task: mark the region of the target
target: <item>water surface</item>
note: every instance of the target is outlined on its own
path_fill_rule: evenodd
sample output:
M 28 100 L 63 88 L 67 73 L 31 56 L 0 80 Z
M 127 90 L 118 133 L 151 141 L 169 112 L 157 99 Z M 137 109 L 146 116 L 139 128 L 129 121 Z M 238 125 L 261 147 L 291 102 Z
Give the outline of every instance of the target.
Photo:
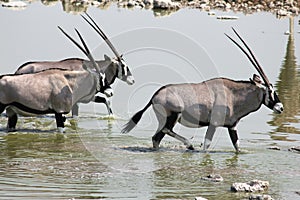
M 50 116 L 41 118 L 20 118 L 18 124 L 19 132 L 6 134 L 6 117 L 1 117 L 0 150 L 0 199 L 194 199 L 197 195 L 212 199 L 246 199 L 250 194 L 238 194 L 230 192 L 230 185 L 234 182 L 241 182 L 259 179 L 270 181 L 270 188 L 266 193 L 277 199 L 297 199 L 300 185 L 299 154 L 287 151 L 291 146 L 300 146 L 299 123 L 299 31 L 298 18 L 291 19 L 287 18 L 279 19 L 268 13 L 245 15 L 237 13 L 224 13 L 217 11 L 216 15 L 230 14 L 238 16 L 239 20 L 229 21 L 222 21 L 197 10 L 183 9 L 166 17 L 155 17 L 151 11 L 135 9 L 127 10 L 112 6 L 105 10 L 90 7 L 88 11 L 100 24 L 130 66 L 136 78 L 136 84 L 131 87 L 118 80 L 114 85 L 115 95 L 112 99 L 112 105 L 116 118 L 107 119 L 105 106 L 92 104 L 80 106 L 80 118 L 76 120 L 67 118 L 67 134 L 56 134 L 54 118 Z M 138 126 L 130 134 L 124 135 L 120 134 L 121 127 L 133 113 L 144 107 L 156 89 L 167 83 L 198 82 L 214 77 L 221 76 L 239 80 L 246 80 L 251 77 L 255 70 L 237 48 L 229 42 L 223 33 L 232 34 L 231 27 L 235 27 L 249 43 L 265 70 L 270 80 L 274 84 L 285 107 L 285 112 L 281 115 L 276 115 L 264 107 L 243 119 L 238 126 L 241 143 L 242 153 L 236 155 L 225 129 L 219 128 L 213 140 L 211 152 L 203 153 L 200 146 L 206 129 L 192 129 L 176 126 L 175 130 L 191 140 L 197 151 L 187 152 L 182 144 L 168 137 L 164 138 L 161 149 L 157 152 L 151 149 L 151 138 L 158 125 L 152 111 L 147 111 Z M 70 57 L 83 57 L 80 51 L 73 46 L 57 29 L 58 24 L 75 36 L 73 29 L 75 27 L 81 31 L 97 59 L 102 59 L 104 54 L 112 55 L 112 53 L 95 33 L 84 22 L 79 15 L 66 14 L 59 3 L 49 8 L 38 2 L 34 2 L 24 11 L 16 11 L 0 8 L 1 46 L 1 74 L 12 73 L 24 62 L 38 60 L 58 60 Z M 210 183 L 200 179 L 209 174 L 220 174 L 225 180 L 220 183 Z M 266 149 L 276 144 L 282 151 L 277 151 Z M 292 35 L 283 34 L 291 28 Z

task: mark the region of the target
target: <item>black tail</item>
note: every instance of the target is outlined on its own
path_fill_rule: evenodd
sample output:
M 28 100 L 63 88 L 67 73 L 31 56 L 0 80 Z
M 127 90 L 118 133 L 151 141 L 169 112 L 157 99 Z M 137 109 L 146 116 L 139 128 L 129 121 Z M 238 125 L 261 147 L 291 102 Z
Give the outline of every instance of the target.
M 125 126 L 122 130 L 121 132 L 123 133 L 127 133 L 131 131 L 137 124 L 140 120 L 143 114 L 148 108 L 152 103 L 152 98 L 147 105 L 141 110 L 134 115 L 130 120 L 129 122 L 125 124 Z

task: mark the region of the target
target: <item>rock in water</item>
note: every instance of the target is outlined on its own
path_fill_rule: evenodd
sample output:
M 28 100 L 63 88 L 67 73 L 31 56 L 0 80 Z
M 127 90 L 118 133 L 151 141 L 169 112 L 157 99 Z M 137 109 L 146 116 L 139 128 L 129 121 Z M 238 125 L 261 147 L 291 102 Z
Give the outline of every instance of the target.
M 217 174 L 216 175 L 212 174 L 209 175 L 204 177 L 201 177 L 202 180 L 205 180 L 215 182 L 222 182 L 223 181 L 223 177 Z
M 195 199 L 193 200 L 208 200 L 206 198 L 200 197 L 195 197 Z
M 269 195 L 251 195 L 249 198 L 249 200 L 275 200 Z
M 276 150 L 280 151 L 281 150 L 280 147 L 276 146 L 272 146 L 267 148 L 271 150 Z
M 253 180 L 247 183 L 233 183 L 231 187 L 231 191 L 236 192 L 251 192 L 262 191 L 267 190 L 269 186 L 269 182 L 267 181 L 255 180 Z
M 289 151 L 296 152 L 300 153 L 300 146 L 296 146 L 298 147 L 291 147 L 289 150 Z

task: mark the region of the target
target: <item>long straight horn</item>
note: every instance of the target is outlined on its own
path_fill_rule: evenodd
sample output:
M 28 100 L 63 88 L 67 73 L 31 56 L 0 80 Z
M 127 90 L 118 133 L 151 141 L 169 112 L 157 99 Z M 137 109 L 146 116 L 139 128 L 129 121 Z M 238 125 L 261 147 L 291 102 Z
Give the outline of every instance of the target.
M 225 33 L 225 34 L 233 43 L 239 47 L 241 51 L 245 54 L 252 64 L 256 69 L 258 72 L 259 70 L 259 69 L 256 65 L 255 63 L 247 52 L 238 44 L 235 40 Z
M 234 39 L 232 39 L 229 35 L 225 34 L 234 44 L 238 46 L 241 51 L 242 49 L 242 51 L 248 58 L 252 64 L 256 69 L 258 72 L 262 77 L 265 83 L 269 88 L 270 84 L 270 83 L 268 79 L 264 73 L 262 69 L 255 58 L 252 52 L 248 46 L 240 36 L 238 36 L 239 38 L 243 43 L 246 47 L 249 52 L 250 52 L 252 56 L 249 55 L 246 50 L 244 50 L 242 46 L 237 43 Z
M 100 69 L 99 67 L 92 56 L 87 46 L 78 30 L 76 28 L 75 30 L 79 37 L 84 47 L 83 47 L 77 42 L 69 35 L 59 26 L 58 25 L 59 30 L 69 39 L 82 51 L 85 55 L 89 58 L 97 72 L 103 74 Z
M 92 63 L 94 67 L 97 71 L 98 73 L 102 73 L 98 65 L 95 61 L 95 60 L 89 50 L 86 44 L 79 31 L 75 28 L 75 30 L 81 41 L 87 53 L 88 58 L 89 58 Z
M 58 25 L 59 30 L 69 39 L 83 52 L 87 57 L 88 55 L 84 48 L 79 44 L 69 35 L 59 26 Z
M 86 16 L 90 19 L 90 21 L 83 15 L 80 16 L 97 32 L 107 44 L 111 49 L 117 58 L 120 59 L 121 57 L 119 53 L 118 53 L 116 49 L 112 44 L 111 42 L 106 35 L 101 29 L 98 25 L 92 18 L 89 14 L 85 12 Z
M 247 49 L 251 55 L 253 59 L 256 64 L 256 65 L 259 70 L 259 72 L 263 78 L 265 82 L 269 87 L 270 83 L 268 79 L 261 66 L 254 55 L 250 48 L 243 39 L 232 26 L 232 29 L 234 32 L 242 42 Z

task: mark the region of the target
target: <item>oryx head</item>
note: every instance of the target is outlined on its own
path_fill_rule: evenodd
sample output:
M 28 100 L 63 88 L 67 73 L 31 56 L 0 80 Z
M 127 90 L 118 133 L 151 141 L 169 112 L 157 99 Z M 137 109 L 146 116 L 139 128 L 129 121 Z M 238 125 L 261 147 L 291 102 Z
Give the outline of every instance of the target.
M 265 105 L 276 113 L 280 114 L 283 110 L 283 105 L 280 101 L 278 96 L 275 90 L 274 89 L 272 84 L 269 84 L 269 86 L 266 85 L 261 78 L 261 77 L 255 74 L 254 73 L 252 80 L 250 77 L 250 81 L 257 86 L 263 89 L 264 90 L 263 103 Z
M 96 70 L 96 74 L 94 70 L 89 69 L 87 66 L 83 66 L 85 70 L 89 71 L 91 73 L 96 75 L 96 81 L 97 79 L 96 88 L 95 94 L 97 92 L 100 92 L 104 94 L 108 97 L 110 97 L 113 95 L 113 91 L 108 82 L 103 72 L 95 61 L 87 46 L 78 30 L 76 28 L 75 30 L 81 41 L 83 45 L 83 47 L 79 44 L 70 36 L 60 27 L 58 25 L 58 27 L 66 37 L 72 41 L 89 59 L 92 63 L 95 70 Z
M 118 70 L 117 77 L 123 81 L 127 82 L 127 84 L 131 85 L 135 82 L 132 74 L 128 66 L 125 62 L 122 55 L 119 54 L 116 49 L 112 44 L 111 42 L 105 34 L 100 28 L 97 24 L 91 17 L 91 16 L 86 13 L 85 13 L 88 18 L 84 17 L 86 16 L 81 15 L 86 22 L 96 31 L 107 44 L 113 52 L 114 53 L 116 57 L 111 59 L 112 62 L 116 65 L 117 65 Z
M 248 58 L 259 74 L 260 74 L 261 78 L 257 75 L 254 75 L 252 80 L 251 81 L 257 85 L 259 87 L 264 89 L 264 95 L 263 104 L 274 111 L 274 112 L 279 114 L 283 112 L 283 105 L 280 101 L 278 96 L 274 89 L 273 85 L 269 82 L 269 80 L 254 55 L 249 47 L 241 37 L 236 31 L 234 28 L 232 28 L 234 32 L 242 42 L 247 49 L 249 51 L 250 55 L 234 40 L 229 36 L 225 34 L 231 41 L 239 47 Z

